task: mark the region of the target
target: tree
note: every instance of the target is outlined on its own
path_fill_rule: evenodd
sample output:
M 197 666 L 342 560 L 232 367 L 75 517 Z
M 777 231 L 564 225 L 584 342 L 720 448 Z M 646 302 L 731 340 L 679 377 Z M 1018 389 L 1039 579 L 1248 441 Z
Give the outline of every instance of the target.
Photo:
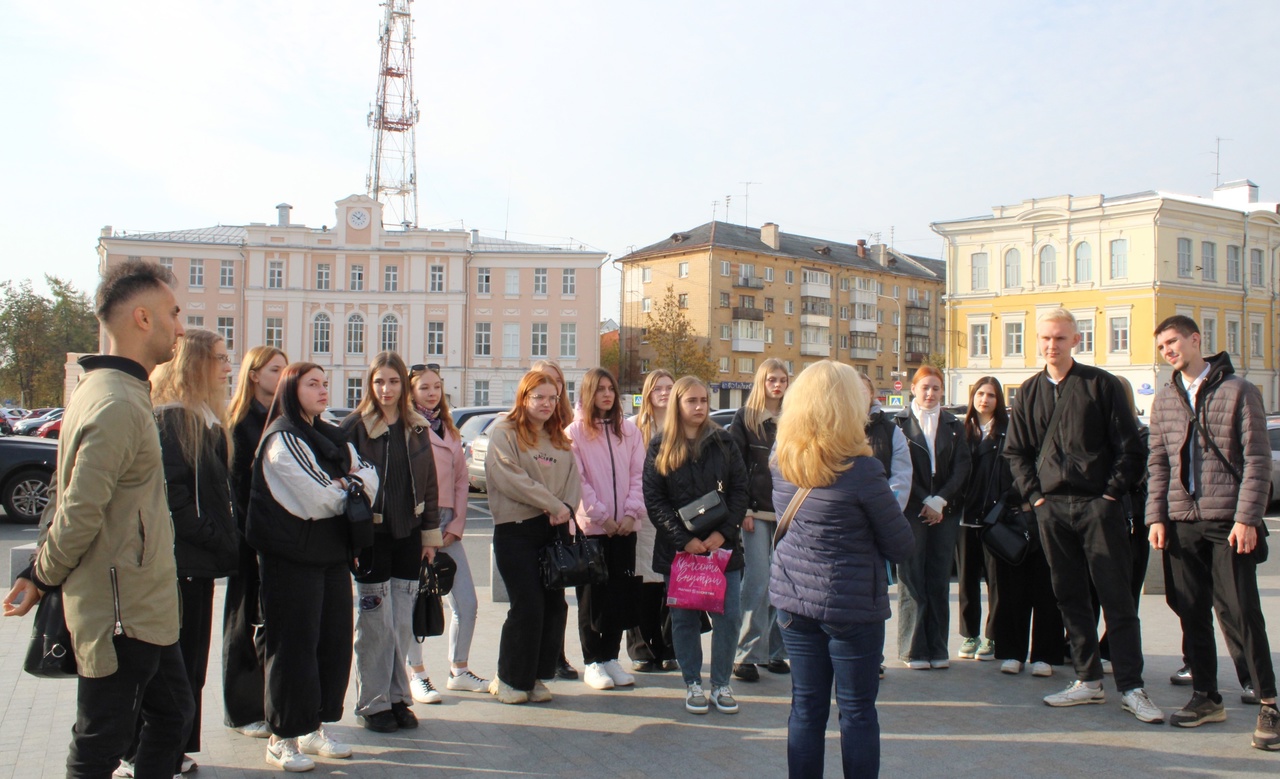
M 665 296 L 648 316 L 647 340 L 655 353 L 653 366 L 668 369 L 674 376 L 694 375 L 709 383 L 715 380 L 717 371 L 710 347 L 704 338 L 698 337 L 679 304 L 673 285 L 668 285 Z
M 615 376 L 619 376 L 619 371 L 621 367 L 621 354 L 620 341 L 615 330 L 614 338 L 602 339 L 602 343 L 600 355 L 600 366 L 611 372 Z
M 28 407 L 61 403 L 63 396 L 65 356 L 67 352 L 87 352 L 96 350 L 98 338 L 97 326 L 89 299 L 68 283 L 56 277 L 46 276 L 46 281 L 52 291 L 52 300 L 35 292 L 29 280 L 0 283 L 0 393 Z
M 923 364 L 932 366 L 942 371 L 946 371 L 946 358 L 944 353 L 931 352 L 926 357 Z

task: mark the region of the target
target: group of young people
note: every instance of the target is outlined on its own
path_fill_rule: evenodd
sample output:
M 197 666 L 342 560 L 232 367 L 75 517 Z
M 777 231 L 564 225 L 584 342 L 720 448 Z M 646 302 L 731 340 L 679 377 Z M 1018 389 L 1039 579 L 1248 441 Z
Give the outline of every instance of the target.
M 564 658 L 565 592 L 542 582 L 540 550 L 578 533 L 597 540 L 607 564 L 607 579 L 577 588 L 578 628 L 588 686 L 602 690 L 636 684 L 635 671 L 680 670 L 689 713 L 739 711 L 730 680 L 756 681 L 760 669 L 793 675 L 787 756 L 792 776 L 821 776 L 825 730 L 834 689 L 846 776 L 876 775 L 879 763 L 878 693 L 891 581 L 898 578 L 898 657 L 911 670 L 948 668 L 949 582 L 953 559 L 960 569 L 962 658 L 1000 659 L 1003 673 L 1048 676 L 1069 652 L 1077 679 L 1046 705 L 1103 703 L 1102 676 L 1113 669 L 1123 708 L 1147 723 L 1165 720 L 1143 689 L 1138 599 L 1149 547 L 1164 551 L 1170 603 L 1183 623 L 1185 668 L 1174 677 L 1193 686 L 1192 700 L 1170 717 L 1183 728 L 1224 720 L 1210 612 L 1216 609 L 1247 700 L 1260 706 L 1252 744 L 1262 750 L 1280 747 L 1274 678 L 1256 581 L 1256 564 L 1265 559 L 1270 456 L 1261 397 L 1222 354 L 1204 357 L 1194 320 L 1172 316 L 1154 334 L 1175 375 L 1155 399 L 1149 445 L 1143 444 L 1124 381 L 1071 358 L 1079 336 L 1069 311 L 1050 311 L 1036 326 L 1046 367 L 1023 383 L 1012 411 L 995 377 L 975 382 L 964 421 L 942 409 L 942 374 L 929 366 L 915 373 L 910 406 L 893 415 L 878 406 L 865 375 L 837 362 L 819 361 L 792 378 L 781 361 L 766 359 L 728 431 L 711 422 L 708 384 L 655 369 L 646 376 L 637 416 L 626 417 L 615 377 L 601 367 L 587 371 L 574 409 L 559 365 L 540 362 L 520 380 L 512 409 L 492 425 L 486 462 L 495 562 L 510 597 L 492 680 L 478 676 L 468 662 L 478 603 L 465 549 L 467 469 L 438 364 L 412 366 L 390 351 L 374 357 L 359 407 L 338 426 L 324 421 L 329 389 L 323 368 L 263 346 L 247 352 L 229 405 L 230 358 L 220 335 L 181 327 L 167 270 L 132 260 L 106 273 L 95 299 L 110 353 L 89 358 L 64 420 L 56 487 L 37 553 L 4 601 L 5 615 L 26 614 L 51 587 L 62 586 L 81 680 L 68 776 L 167 776 L 191 769 L 200 746 L 200 703 L 211 644 L 215 578 L 228 577 L 223 622 L 223 692 L 227 726 L 265 740 L 267 762 L 289 772 L 311 770 L 314 756 L 351 756 L 323 727 L 340 719 L 353 665 L 358 722 L 377 733 L 418 727 L 411 704 L 440 702 L 413 634 L 412 613 L 422 569 L 447 553 L 457 567 L 450 603 L 448 690 L 488 692 L 506 704 L 545 703 Z M 678 552 L 700 555 L 727 550 L 722 608 L 714 613 L 667 607 L 667 587 Z M 972 523 L 1002 503 L 1034 514 L 1039 542 L 1019 566 L 991 556 Z M 702 634 L 711 630 L 710 685 L 704 690 Z M 346 515 L 363 494 L 372 521 L 354 524 Z M 689 507 L 709 508 L 719 521 L 689 522 Z M 985 578 L 990 609 L 983 627 L 979 590 Z M 631 667 L 619 662 L 625 635 Z M 1099 610 L 1108 634 L 1097 639 Z

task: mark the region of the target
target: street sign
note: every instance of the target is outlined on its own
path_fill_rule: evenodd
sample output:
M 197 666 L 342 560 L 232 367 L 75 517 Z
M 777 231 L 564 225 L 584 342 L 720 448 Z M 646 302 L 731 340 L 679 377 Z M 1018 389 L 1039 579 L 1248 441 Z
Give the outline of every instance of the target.
M 901 391 L 903 388 L 903 383 L 899 380 L 895 380 L 893 387 L 895 391 Z

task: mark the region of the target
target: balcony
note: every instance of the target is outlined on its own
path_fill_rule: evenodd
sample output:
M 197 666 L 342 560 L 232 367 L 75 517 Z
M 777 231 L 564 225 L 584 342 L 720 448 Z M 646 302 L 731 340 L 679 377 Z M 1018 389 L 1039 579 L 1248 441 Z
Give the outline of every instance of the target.
M 762 278 L 753 276 L 739 276 L 735 278 L 733 286 L 738 288 L 763 289 L 764 285 L 764 281 Z
M 763 321 L 765 313 L 763 309 L 748 307 L 736 306 L 732 308 L 732 319 L 737 320 Z
M 906 324 L 906 335 L 911 336 L 917 336 L 926 337 L 930 335 L 930 329 L 928 325 Z
M 849 329 L 851 333 L 877 333 L 877 324 L 874 320 L 854 319 L 849 320 Z
M 731 344 L 732 351 L 737 352 L 744 352 L 763 353 L 765 348 L 765 343 L 763 338 L 753 338 L 733 337 Z
M 826 285 L 809 282 L 802 282 L 800 290 L 801 297 L 816 297 L 830 300 L 831 296 L 831 287 L 828 283 Z
M 854 289 L 850 291 L 850 302 L 853 304 L 865 304 L 873 306 L 877 304 L 877 295 L 874 291 Z
M 909 363 L 923 363 L 927 356 L 925 352 L 906 352 L 904 356 L 905 361 Z
M 830 327 L 831 316 L 825 315 L 810 313 L 802 313 L 800 319 L 801 326 L 826 327 Z
M 855 347 L 850 349 L 850 358 L 854 360 L 875 360 L 878 355 L 878 350 L 871 348 L 859 348 Z
M 929 309 L 929 303 L 928 299 L 922 299 L 912 300 L 908 299 L 905 304 L 907 308 L 927 310 Z
M 826 357 L 830 356 L 830 344 L 801 343 L 800 348 L 801 355 L 805 356 Z

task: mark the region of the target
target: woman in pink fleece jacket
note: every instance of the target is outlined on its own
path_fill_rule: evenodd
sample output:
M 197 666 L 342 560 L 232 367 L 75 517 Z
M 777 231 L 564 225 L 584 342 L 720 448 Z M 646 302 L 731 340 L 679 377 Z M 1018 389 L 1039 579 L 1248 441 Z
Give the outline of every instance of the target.
M 592 368 L 584 377 L 577 416 L 566 430 L 581 476 L 583 496 L 575 514 L 579 528 L 587 535 L 600 538 L 608 565 L 609 579 L 605 585 L 577 587 L 579 633 L 585 665 L 584 682 L 598 690 L 634 685 L 635 678 L 618 663 L 623 632 L 635 623 L 635 605 L 640 583 L 635 573 L 636 529 L 647 517 L 643 496 L 642 480 L 645 452 L 642 436 L 635 424 L 623 417 L 614 377 L 604 368 Z

